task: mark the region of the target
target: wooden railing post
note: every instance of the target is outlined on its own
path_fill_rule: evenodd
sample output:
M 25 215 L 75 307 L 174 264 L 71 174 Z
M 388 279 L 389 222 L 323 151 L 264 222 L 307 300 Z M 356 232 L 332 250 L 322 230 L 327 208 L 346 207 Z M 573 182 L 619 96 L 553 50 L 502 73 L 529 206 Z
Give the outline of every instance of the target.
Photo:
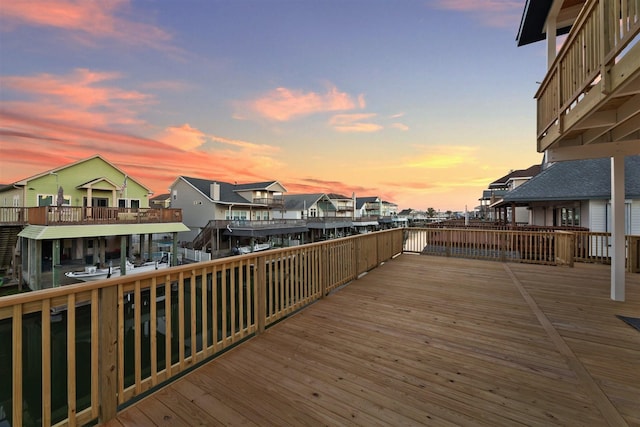
M 117 414 L 118 396 L 118 387 L 117 383 L 118 373 L 117 348 L 118 326 L 118 298 L 116 285 L 100 289 L 99 304 L 99 315 L 100 323 L 98 345 L 91 346 L 99 352 L 99 369 L 97 381 L 98 381 L 100 393 L 99 398 L 99 422 L 104 423 L 114 418 Z
M 640 273 L 640 236 L 628 236 L 628 271 L 632 273 Z
M 555 239 L 555 243 L 554 247 L 555 251 L 555 261 L 556 265 L 563 265 L 573 267 L 574 259 L 573 253 L 574 241 L 575 237 L 573 233 L 564 231 L 556 231 L 554 234 Z
M 258 335 L 264 332 L 266 325 L 266 308 L 267 304 L 266 297 L 266 262 L 264 256 L 260 256 L 257 261 L 256 282 L 256 293 L 257 297 L 256 301 L 257 307 L 257 335 Z

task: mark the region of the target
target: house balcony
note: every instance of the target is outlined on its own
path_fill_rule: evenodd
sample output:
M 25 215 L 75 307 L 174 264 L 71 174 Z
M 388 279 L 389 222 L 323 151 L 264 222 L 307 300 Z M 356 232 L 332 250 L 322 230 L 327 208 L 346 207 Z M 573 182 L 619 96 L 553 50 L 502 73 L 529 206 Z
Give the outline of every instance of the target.
M 605 285 L 610 268 L 591 262 L 567 268 L 574 236 L 569 233 L 535 233 L 439 231 L 414 229 L 387 231 L 211 261 L 0 298 L 0 357 L 8 362 L 0 365 L 0 401 L 10 425 L 82 425 L 97 422 L 112 425 L 509 425 L 635 425 L 640 418 L 636 397 L 640 394 L 640 346 L 637 330 L 615 315 L 634 317 L 640 312 L 640 275 L 628 272 L 628 299 L 624 302 L 610 301 Z M 465 259 L 461 255 L 506 261 L 526 247 L 533 256 L 502 263 Z M 429 245 L 449 247 L 446 256 L 416 255 Z M 640 240 L 628 240 L 637 262 Z
M 284 197 L 271 197 L 269 198 L 254 198 L 252 202 L 252 203 L 256 204 L 265 205 L 271 208 L 284 208 Z
M 640 17 L 637 0 L 588 0 L 584 5 L 535 96 L 537 103 L 537 151 L 542 152 L 549 149 L 605 144 L 600 152 L 611 152 L 612 147 L 618 151 L 637 152 L 640 136 Z M 554 160 L 552 153 L 550 160 Z
M 41 207 L 0 207 L 0 225 L 38 225 L 45 226 L 68 225 L 90 225 L 152 223 L 171 223 L 182 222 L 182 209 L 119 208 L 99 207 L 79 207 L 65 206 L 61 207 L 51 206 Z

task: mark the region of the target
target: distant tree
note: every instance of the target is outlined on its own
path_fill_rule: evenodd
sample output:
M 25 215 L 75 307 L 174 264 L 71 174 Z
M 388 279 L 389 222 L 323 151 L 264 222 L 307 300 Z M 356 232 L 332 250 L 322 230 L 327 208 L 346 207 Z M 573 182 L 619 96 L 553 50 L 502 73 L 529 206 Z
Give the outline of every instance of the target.
M 452 211 L 451 210 L 447 210 L 446 212 L 447 218 L 451 218 L 452 214 Z
M 429 207 L 426 212 L 428 217 L 431 218 L 433 218 L 436 214 L 436 210 L 434 208 L 430 207 Z

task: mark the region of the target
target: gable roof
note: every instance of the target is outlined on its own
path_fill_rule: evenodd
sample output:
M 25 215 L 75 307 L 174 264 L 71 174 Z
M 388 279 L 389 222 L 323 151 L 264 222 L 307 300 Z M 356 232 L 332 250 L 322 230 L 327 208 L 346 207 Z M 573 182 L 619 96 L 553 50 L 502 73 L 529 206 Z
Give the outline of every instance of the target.
M 270 187 L 276 186 L 280 186 L 285 191 L 286 191 L 285 187 L 277 181 L 267 181 L 265 182 L 251 183 L 239 184 L 235 184 L 235 191 L 243 191 L 266 190 L 270 190 Z
M 114 169 L 121 173 L 129 179 L 139 185 L 148 192 L 151 193 L 149 188 L 130 176 L 124 171 L 105 159 L 101 155 L 97 154 L 96 155 L 48 170 L 26 178 L 20 180 L 4 188 L 2 190 L 16 186 L 26 186 L 29 181 L 45 176 L 52 173 L 56 173 L 60 171 L 83 163 L 97 158 L 107 164 Z M 118 188 L 121 187 L 103 177 L 97 177 L 80 185 L 85 185 L 91 182 L 96 182 L 101 179 L 105 179 Z
M 312 194 L 284 195 L 285 209 L 293 211 L 300 210 L 308 209 L 314 204 L 323 199 L 332 206 L 333 205 L 327 195 L 323 193 L 316 193 Z
M 503 198 L 503 202 L 522 202 L 556 200 L 610 199 L 611 195 L 611 158 L 596 159 L 580 160 L 561 162 L 552 164 L 539 174 L 525 183 L 505 194 Z M 625 157 L 625 198 L 640 198 L 640 155 Z
M 508 185 L 509 180 L 516 178 L 531 178 L 539 174 L 542 168 L 540 164 L 535 164 L 526 169 L 515 170 L 489 184 L 489 189 L 499 187 L 504 187 Z
M 214 201 L 210 196 L 210 189 L 212 184 L 220 184 L 220 200 L 216 202 L 222 203 L 245 204 L 253 204 L 236 192 L 237 186 L 226 182 L 182 176 L 178 178 L 182 179 L 192 186 L 204 196 L 211 201 Z

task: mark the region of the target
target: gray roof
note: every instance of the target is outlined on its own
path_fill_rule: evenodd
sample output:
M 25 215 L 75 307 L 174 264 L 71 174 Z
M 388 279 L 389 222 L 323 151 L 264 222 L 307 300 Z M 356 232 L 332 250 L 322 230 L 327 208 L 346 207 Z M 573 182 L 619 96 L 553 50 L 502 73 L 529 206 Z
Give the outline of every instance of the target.
M 609 199 L 611 195 L 611 158 L 594 159 L 560 162 L 553 164 L 531 179 L 513 190 L 506 193 L 503 198 L 504 202 L 522 202 L 556 200 L 572 200 Z M 625 157 L 625 197 L 629 199 L 640 198 L 640 155 Z
M 268 188 L 270 186 L 277 183 L 277 181 L 269 181 L 265 182 L 254 183 L 236 184 L 235 186 L 235 190 L 241 191 L 254 190 L 264 190 Z
M 210 185 L 216 183 L 220 185 L 220 202 L 227 203 L 247 204 L 251 204 L 251 201 L 249 201 L 235 192 L 235 190 L 238 190 L 238 186 L 226 182 L 204 179 L 182 176 L 183 179 L 189 183 L 204 195 L 210 199 Z
M 285 205 L 285 209 L 289 211 L 301 211 L 310 207 L 324 197 L 325 197 L 325 193 L 316 193 L 312 194 L 307 194 L 285 195 L 284 198 Z M 331 203 L 328 199 L 326 203 Z

